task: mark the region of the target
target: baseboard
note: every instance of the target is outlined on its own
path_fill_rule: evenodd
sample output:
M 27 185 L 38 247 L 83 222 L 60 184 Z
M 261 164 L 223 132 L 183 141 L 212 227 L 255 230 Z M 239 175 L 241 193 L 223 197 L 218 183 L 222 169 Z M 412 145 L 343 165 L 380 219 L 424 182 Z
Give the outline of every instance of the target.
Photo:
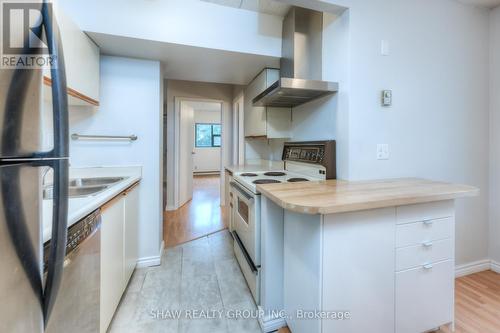
M 455 270 L 455 275 L 456 277 L 460 277 L 487 270 L 491 269 L 494 270 L 492 266 L 492 261 L 488 259 L 484 259 L 484 260 L 475 261 L 473 262 L 461 265 L 456 265 Z M 500 264 L 496 263 L 497 267 L 500 272 Z
M 173 211 L 177 210 L 177 206 L 176 208 L 175 205 L 167 205 L 165 209 L 167 211 Z
M 159 255 L 157 256 L 153 256 L 149 257 L 139 258 L 137 262 L 137 268 L 141 268 L 157 266 L 161 265 L 161 261 L 162 255 L 164 248 L 164 241 L 162 241 L 160 248 Z
M 491 265 L 490 269 L 493 271 L 497 273 L 500 273 L 500 263 L 493 260 L 491 260 Z
M 259 324 L 263 332 L 267 333 L 270 332 L 274 332 L 278 330 L 283 327 L 287 326 L 286 322 L 284 318 L 274 318 L 268 315 L 261 317 L 260 315 L 258 319 L 259 323 Z M 265 311 L 261 308 L 263 307 L 258 306 L 259 311 L 263 313 Z

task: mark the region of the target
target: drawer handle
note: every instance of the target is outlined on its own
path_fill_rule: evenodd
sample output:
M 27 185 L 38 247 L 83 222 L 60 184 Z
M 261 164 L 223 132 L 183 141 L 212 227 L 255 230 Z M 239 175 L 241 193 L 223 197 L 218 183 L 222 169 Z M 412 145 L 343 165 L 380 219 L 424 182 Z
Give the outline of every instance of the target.
M 429 270 L 433 268 L 433 265 L 431 264 L 424 264 L 422 267 L 424 268 L 422 269 Z
M 431 220 L 427 220 L 423 221 L 423 224 L 427 226 L 431 226 L 433 223 L 433 221 Z
M 425 241 L 427 242 L 423 242 L 422 245 L 424 247 L 428 248 L 433 246 L 433 242 L 431 241 Z

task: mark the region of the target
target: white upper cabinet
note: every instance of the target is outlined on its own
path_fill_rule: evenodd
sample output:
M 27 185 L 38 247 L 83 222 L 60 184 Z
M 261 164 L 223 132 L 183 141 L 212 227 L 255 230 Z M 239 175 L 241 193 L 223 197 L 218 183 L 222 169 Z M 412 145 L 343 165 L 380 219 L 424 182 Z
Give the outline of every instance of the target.
M 60 29 L 64 55 L 68 90 L 69 105 L 92 106 L 99 106 L 99 93 L 100 57 L 99 48 L 71 19 L 61 8 L 54 3 L 54 11 L 56 19 Z M 51 84 L 50 70 L 44 71 L 44 83 L 48 88 Z M 47 100 L 51 100 L 51 90 L 46 88 L 44 91 L 44 95 Z
M 291 120 L 292 114 L 291 108 L 261 107 L 257 107 L 253 106 L 252 100 L 279 79 L 279 70 L 267 68 L 260 72 L 246 88 L 244 94 L 244 130 L 245 137 L 265 137 L 269 139 L 274 138 L 286 138 L 290 137 Z

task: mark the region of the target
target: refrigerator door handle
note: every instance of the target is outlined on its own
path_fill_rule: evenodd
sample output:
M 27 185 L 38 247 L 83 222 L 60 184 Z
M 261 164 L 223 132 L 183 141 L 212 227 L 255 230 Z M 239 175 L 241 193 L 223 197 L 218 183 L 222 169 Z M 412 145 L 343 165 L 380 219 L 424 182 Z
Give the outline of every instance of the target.
M 62 278 L 64 260 L 66 252 L 67 232 L 68 188 L 68 163 L 69 149 L 68 110 L 67 90 L 64 59 L 60 36 L 56 20 L 46 0 L 44 0 L 42 8 L 43 22 L 46 34 L 49 52 L 55 59 L 55 65 L 51 62 L 54 140 L 54 147 L 49 158 L 59 158 L 48 162 L 54 168 L 54 179 L 53 212 L 52 231 L 47 272 L 47 278 L 43 294 L 43 307 L 44 323 L 46 327 L 57 296 Z
M 59 29 L 55 18 L 50 10 L 46 0 L 44 0 L 42 11 L 45 30 L 47 37 L 47 41 L 49 52 L 55 59 L 55 65 L 51 62 L 51 67 L 53 116 L 54 145 L 53 150 L 48 158 L 60 158 L 69 157 L 69 132 L 68 109 L 67 83 L 66 78 L 64 57 L 61 39 Z
M 44 323 L 47 325 L 54 305 L 56 300 L 62 278 L 65 256 L 66 255 L 67 231 L 68 195 L 68 160 L 63 159 L 61 160 L 53 160 L 49 162 L 54 171 L 54 177 L 52 217 L 52 227 L 51 238 L 47 268 L 47 276 L 45 286 L 43 293 L 43 305 Z

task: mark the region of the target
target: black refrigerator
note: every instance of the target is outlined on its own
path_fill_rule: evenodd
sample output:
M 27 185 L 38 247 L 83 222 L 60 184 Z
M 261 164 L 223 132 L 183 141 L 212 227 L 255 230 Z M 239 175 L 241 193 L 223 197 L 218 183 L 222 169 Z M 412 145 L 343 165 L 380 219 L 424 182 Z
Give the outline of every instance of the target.
M 44 149 L 42 144 L 43 120 L 42 70 L 34 68 L 0 68 L 0 268 L 0 332 L 43 332 L 58 294 L 62 273 L 66 247 L 68 196 L 68 105 L 64 60 L 58 27 L 49 5 L 46 1 L 38 3 L 41 23 L 38 27 L 29 30 L 23 38 L 31 38 L 31 33 L 43 40 L 48 50 L 49 56 L 55 60 L 51 65 L 52 95 L 51 126 L 53 131 L 51 147 Z M 52 204 L 51 239 L 48 260 L 44 273 L 43 261 L 42 216 L 43 188 L 42 180 L 49 170 L 52 170 L 53 194 Z M 24 53 L 37 55 L 39 51 L 31 50 L 27 46 Z M 4 21 L 1 29 L 6 29 Z M 24 45 L 29 45 L 27 40 Z

